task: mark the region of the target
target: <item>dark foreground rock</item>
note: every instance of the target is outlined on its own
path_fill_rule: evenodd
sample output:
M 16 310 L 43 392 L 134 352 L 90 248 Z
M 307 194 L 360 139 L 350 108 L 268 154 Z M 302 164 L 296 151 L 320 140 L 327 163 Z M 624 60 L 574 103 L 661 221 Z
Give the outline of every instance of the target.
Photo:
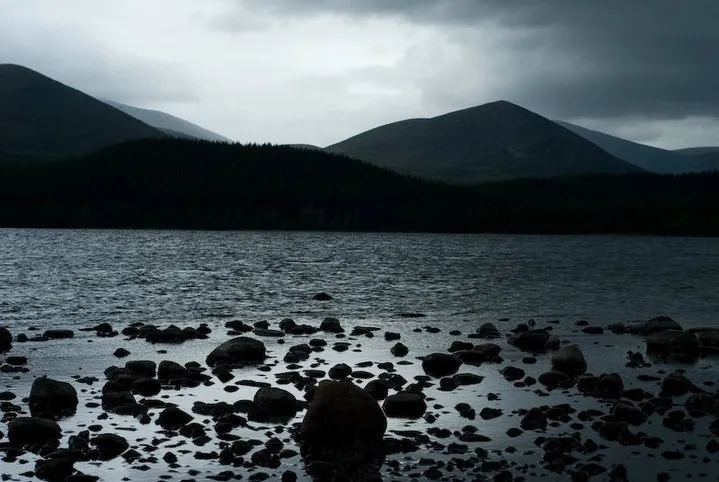
M 91 440 L 92 444 L 97 448 L 100 460 L 110 460 L 120 455 L 129 448 L 129 444 L 126 439 L 118 435 L 106 433 L 98 435 Z
M 552 368 L 570 375 L 580 375 L 586 372 L 587 368 L 587 363 L 583 354 L 578 345 L 569 345 L 561 348 L 554 353 L 551 360 Z
M 211 367 L 221 363 L 226 364 L 238 364 L 242 365 L 260 363 L 266 358 L 266 351 L 264 343 L 253 338 L 243 336 L 231 339 L 223 343 L 213 350 L 206 358 L 206 364 Z
M 33 382 L 28 403 L 32 415 L 37 416 L 60 417 L 75 414 L 78 403 L 77 393 L 75 389 L 70 383 L 59 381 L 45 377 L 40 377 Z
M 9 330 L 4 327 L 0 327 L 0 352 L 5 352 L 10 350 L 12 346 L 12 336 Z
M 53 421 L 44 418 L 34 417 L 19 417 L 10 421 L 8 425 L 8 438 L 11 444 L 17 446 L 22 446 L 30 444 L 47 445 L 57 447 L 61 436 L 61 429 L 59 425 Z
M 423 395 L 419 393 L 409 392 L 401 392 L 387 397 L 383 405 L 384 411 L 387 417 L 398 418 L 419 418 L 423 416 L 426 410 L 427 406 Z
M 455 374 L 458 370 L 462 363 L 462 362 L 459 358 L 452 355 L 441 353 L 433 353 L 423 358 L 422 367 L 426 374 L 436 378 L 439 378 Z
M 268 421 L 274 419 L 290 419 L 295 416 L 298 410 L 297 400 L 293 394 L 283 389 L 271 387 L 262 387 L 256 393 L 253 400 L 253 407 L 248 415 L 250 420 L 257 421 Z

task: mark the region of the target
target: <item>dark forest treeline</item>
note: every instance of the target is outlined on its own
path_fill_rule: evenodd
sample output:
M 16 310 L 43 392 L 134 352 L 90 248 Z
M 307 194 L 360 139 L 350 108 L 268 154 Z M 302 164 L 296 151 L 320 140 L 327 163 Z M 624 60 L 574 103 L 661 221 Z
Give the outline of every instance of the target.
M 277 146 L 237 145 L 173 139 L 138 141 L 111 147 L 87 157 L 68 161 L 39 164 L 0 164 L 0 227 L 256 229 L 543 233 L 594 233 L 719 235 L 719 173 L 666 176 L 647 174 L 587 176 L 544 180 L 523 180 L 467 187 L 456 187 L 409 178 L 361 162 L 317 151 Z

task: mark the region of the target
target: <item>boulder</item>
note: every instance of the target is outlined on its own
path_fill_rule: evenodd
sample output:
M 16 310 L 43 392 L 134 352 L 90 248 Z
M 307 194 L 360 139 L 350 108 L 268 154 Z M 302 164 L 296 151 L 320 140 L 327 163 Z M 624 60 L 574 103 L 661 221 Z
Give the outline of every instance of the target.
M 241 336 L 227 341 L 215 348 L 207 357 L 206 364 L 212 367 L 219 363 L 243 365 L 261 363 L 266 357 L 266 351 L 264 343 L 253 338 Z
M 671 317 L 661 316 L 660 317 L 656 317 L 638 325 L 630 326 L 629 331 L 634 334 L 640 334 L 645 335 L 660 331 L 673 330 L 682 331 L 682 327 L 675 321 Z
M 61 457 L 57 458 L 40 459 L 35 462 L 35 477 L 41 480 L 45 480 L 51 482 L 57 482 L 69 480 L 74 471 L 74 459 L 67 457 Z
M 75 414 L 78 403 L 78 399 L 76 390 L 70 383 L 59 381 L 45 377 L 39 377 L 33 382 L 28 403 L 32 415 L 47 415 L 53 417 L 59 417 Z
M 142 377 L 137 379 L 132 383 L 131 390 L 132 392 L 140 395 L 145 397 L 149 397 L 157 395 L 161 392 L 161 384 L 158 379 Z
M 369 382 L 364 388 L 371 396 L 377 400 L 384 400 L 388 395 L 388 386 L 386 382 L 382 380 L 377 379 Z
M 4 327 L 0 327 L 0 352 L 5 352 L 10 350 L 12 346 L 12 342 L 13 340 L 12 335 L 8 329 Z
M 580 375 L 586 372 L 587 368 L 587 364 L 584 356 L 579 346 L 574 344 L 565 346 L 553 353 L 551 360 L 552 368 L 570 375 Z
M 500 338 L 501 336 L 499 331 L 493 323 L 485 323 L 476 330 L 477 334 L 482 338 Z
M 65 339 L 74 337 L 74 331 L 67 329 L 51 329 L 47 330 L 43 333 L 43 337 L 49 339 Z
M 374 398 L 361 388 L 348 381 L 336 381 L 324 380 L 318 385 L 303 421 L 298 435 L 302 442 L 313 445 L 331 447 L 340 445 L 351 446 L 357 443 L 373 446 L 381 444 L 387 425 L 386 417 Z
M 384 411 L 387 417 L 394 418 L 419 418 L 423 416 L 427 408 L 426 403 L 422 394 L 418 393 L 404 391 L 389 396 L 385 399 L 383 406 Z
M 600 377 L 598 385 L 598 394 L 600 397 L 611 398 L 620 398 L 624 390 L 624 386 L 623 381 L 620 375 L 616 373 L 612 373 L 610 374 L 605 374 Z
M 537 353 L 556 348 L 559 346 L 559 339 L 550 334 L 548 330 L 544 329 L 534 329 L 532 330 L 520 330 L 509 340 L 510 344 L 521 350 Z
M 129 448 L 129 444 L 125 438 L 115 434 L 106 433 L 104 434 L 100 434 L 94 437 L 90 442 L 97 448 L 99 455 L 99 459 L 104 461 L 112 459 L 122 454 Z
M 321 323 L 319 329 L 321 331 L 332 333 L 342 333 L 345 331 L 340 324 L 339 320 L 335 318 L 331 317 L 326 317 Z
M 647 349 L 647 353 L 675 354 L 693 357 L 698 357 L 700 353 L 700 343 L 696 333 L 672 330 L 664 330 L 650 333 L 646 339 Z
M 313 295 L 312 299 L 316 301 L 329 301 L 333 299 L 333 297 L 329 294 L 325 292 L 320 292 Z
M 336 380 L 348 377 L 352 374 L 352 369 L 348 364 L 340 363 L 330 368 L 328 372 L 328 376 L 332 379 Z
M 679 372 L 674 372 L 667 375 L 663 380 L 661 385 L 662 393 L 663 395 L 674 396 L 681 396 L 694 391 L 697 389 L 695 385 L 682 374 Z
M 193 416 L 174 406 L 168 406 L 160 413 L 156 422 L 160 426 L 167 430 L 176 430 L 187 424 L 193 420 Z
M 48 445 L 58 447 L 61 436 L 61 429 L 59 425 L 53 421 L 47 419 L 35 417 L 19 417 L 9 421 L 8 426 L 8 438 L 10 443 L 15 446 L 23 446 L 29 444 Z
M 130 373 L 147 377 L 151 378 L 155 376 L 156 372 L 156 364 L 154 361 L 146 360 L 135 360 L 126 362 L 125 367 Z
M 272 418 L 277 418 L 294 417 L 297 412 L 298 407 L 296 398 L 293 394 L 283 389 L 271 387 L 262 387 L 256 393 L 253 400 L 254 406 L 260 409 Z
M 462 363 L 460 359 L 451 355 L 443 353 L 434 353 L 424 357 L 422 361 L 422 367 L 425 373 L 433 377 L 438 378 L 455 374 L 458 370 Z
M 408 347 L 400 342 L 399 342 L 390 348 L 390 350 L 391 354 L 397 357 L 403 357 L 407 355 L 409 351 Z
M 535 407 L 529 410 L 520 423 L 520 427 L 524 430 L 544 430 L 547 428 L 548 422 L 546 415 L 542 411 L 541 409 Z
M 472 343 L 456 340 L 454 341 L 453 341 L 448 349 L 448 352 L 453 353 L 458 351 L 471 350 L 474 346 Z

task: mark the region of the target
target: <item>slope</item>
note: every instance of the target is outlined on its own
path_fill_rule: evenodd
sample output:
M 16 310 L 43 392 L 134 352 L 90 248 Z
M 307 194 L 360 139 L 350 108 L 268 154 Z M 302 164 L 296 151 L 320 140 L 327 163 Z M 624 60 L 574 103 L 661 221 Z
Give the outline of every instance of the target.
M 0 151 L 16 158 L 25 156 L 55 158 L 87 154 L 103 147 L 125 141 L 144 138 L 165 137 L 163 133 L 79 91 L 22 66 L 3 63 L 0 67 Z
M 373 129 L 326 148 L 330 152 L 338 153 L 415 176 L 453 183 L 467 184 L 533 177 L 541 178 L 590 173 L 618 173 L 641 172 L 640 168 L 617 159 L 583 138 L 532 112 L 506 101 L 500 101 L 427 119 L 411 119 L 390 124 Z
M 174 137 L 183 137 L 222 142 L 231 142 L 231 140 L 183 119 L 161 111 L 146 109 L 130 106 L 110 100 L 104 99 L 99 99 L 103 102 L 133 117 Z

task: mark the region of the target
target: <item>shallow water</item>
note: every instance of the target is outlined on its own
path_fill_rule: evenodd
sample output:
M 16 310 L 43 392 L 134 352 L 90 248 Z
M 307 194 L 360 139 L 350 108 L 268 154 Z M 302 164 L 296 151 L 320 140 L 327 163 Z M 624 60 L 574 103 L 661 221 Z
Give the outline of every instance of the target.
M 643 350 L 643 340 L 630 335 L 585 336 L 573 324 L 581 318 L 597 325 L 669 314 L 686 327 L 716 326 L 719 312 L 719 240 L 684 238 L 485 236 L 379 234 L 219 232 L 0 230 L 0 323 L 16 333 L 51 327 L 78 328 L 108 321 L 117 329 L 138 321 L 160 325 L 206 323 L 214 330 L 209 340 L 194 340 L 179 346 L 153 346 L 141 340 L 99 339 L 91 333 L 76 332 L 75 339 L 15 345 L 12 354 L 28 355 L 30 371 L 15 378 L 0 373 L 0 391 L 8 389 L 26 397 L 33 377 L 46 374 L 67 381 L 73 374 L 102 378 L 105 367 L 124 363 L 111 355 L 119 345 L 133 352 L 129 358 L 202 362 L 211 349 L 227 338 L 224 322 L 229 319 L 277 322 L 285 317 L 316 325 L 326 316 L 337 316 L 346 329 L 356 325 L 373 325 L 401 333 L 413 364 L 396 368 L 408 381 L 423 372 L 415 357 L 446 348 L 489 320 L 503 331 L 533 318 L 542 326 L 549 321 L 561 339 L 580 343 L 589 363 L 589 373 L 620 372 L 626 384 L 656 392 L 656 384 L 637 382 L 635 375 L 675 369 L 660 363 L 642 370 L 625 368 L 627 350 Z M 532 443 L 538 434 L 526 433 L 512 440 L 504 432 L 522 419 L 511 411 L 541 404 L 570 403 L 580 409 L 599 405 L 573 390 L 540 398 L 531 388 L 517 388 L 499 376 L 499 369 L 511 363 L 535 377 L 549 368 L 549 356 L 540 356 L 537 365 L 523 365 L 523 354 L 503 343 L 503 365 L 464 366 L 459 370 L 486 376 L 481 384 L 448 392 L 428 389 L 430 412 L 439 416 L 435 426 L 458 429 L 471 422 L 493 441 L 469 446 L 489 449 L 491 460 L 508 459 L 520 465 L 535 464 L 524 476 L 567 479 L 540 468 L 541 449 Z M 703 474 L 715 481 L 719 465 L 702 463 L 710 418 L 699 419 L 695 433 L 682 434 L 666 431 L 657 415 L 639 429 L 666 439 L 660 450 L 625 448 L 608 441 L 600 463 L 606 467 L 625 462 L 633 480 L 655 480 L 656 472 L 668 471 L 674 479 Z M 396 361 L 379 331 L 377 337 L 352 340 L 357 350 L 339 354 L 329 349 L 301 364 L 308 369 L 314 360 L 324 371 L 337 362 Z M 155 480 L 169 470 L 161 460 L 145 472 L 119 458 L 99 466 L 76 464 L 85 472 L 102 476 L 104 480 Z M 229 395 L 218 382 L 214 386 L 161 393 L 188 411 L 194 401 L 251 399 L 256 389 L 244 387 Z M 284 346 L 265 338 L 273 370 L 265 373 L 250 369 L 235 373 L 237 378 L 275 381 L 274 372 L 286 371 L 282 359 L 288 346 L 303 342 L 303 337 L 288 337 Z M 176 479 L 187 478 L 190 466 L 200 471 L 198 478 L 227 469 L 216 462 L 194 461 L 193 450 L 218 450 L 216 441 L 204 447 L 184 446 L 193 452 L 181 458 Z M 158 434 L 156 425 L 142 426 L 131 418 L 112 415 L 107 422 L 137 430 L 120 432 L 138 449 Z M 422 451 L 389 457 L 399 460 L 406 476 L 393 475 L 385 464 L 386 480 L 402 480 L 425 469 L 415 465 L 420 456 L 449 458 L 441 452 Z M 486 406 L 503 409 L 505 416 L 489 421 L 461 419 L 452 407 L 463 400 L 479 411 Z M 695 383 L 718 380 L 714 360 L 705 359 L 686 369 Z M 69 435 L 85 424 L 95 423 L 101 411 L 81 409 L 77 415 L 60 423 Z M 665 450 L 681 449 L 689 443 L 699 446 L 685 460 L 669 462 L 658 455 Z M 428 428 L 424 421 L 391 420 L 389 430 Z M 102 381 L 90 387 L 81 384 L 81 406 L 99 393 Z M 264 441 L 267 429 L 252 423 L 254 430 L 232 432 Z M 29 464 L 5 464 L 1 472 L 15 475 L 33 468 Z M 289 468 L 303 474 L 300 457 L 287 459 L 279 472 Z M 335 300 L 323 303 L 310 300 L 319 291 L 331 292 Z M 160 456 L 182 437 L 160 443 L 155 456 Z M 427 324 L 442 329 L 437 335 L 412 331 Z M 403 312 L 421 312 L 425 318 L 407 319 L 398 315 Z M 582 437 L 602 441 L 586 424 Z M 551 434 L 574 432 L 565 425 L 547 431 Z M 485 398 L 488 392 L 500 394 L 500 400 L 491 402 Z M 231 469 L 247 478 L 253 470 Z M 504 451 L 509 444 L 518 450 L 514 454 Z M 651 455 L 651 470 L 647 473 L 646 462 Z M 291 385 L 282 387 L 300 395 Z M 446 476 L 463 478 L 457 471 Z M 456 328 L 463 336 L 448 334 Z

